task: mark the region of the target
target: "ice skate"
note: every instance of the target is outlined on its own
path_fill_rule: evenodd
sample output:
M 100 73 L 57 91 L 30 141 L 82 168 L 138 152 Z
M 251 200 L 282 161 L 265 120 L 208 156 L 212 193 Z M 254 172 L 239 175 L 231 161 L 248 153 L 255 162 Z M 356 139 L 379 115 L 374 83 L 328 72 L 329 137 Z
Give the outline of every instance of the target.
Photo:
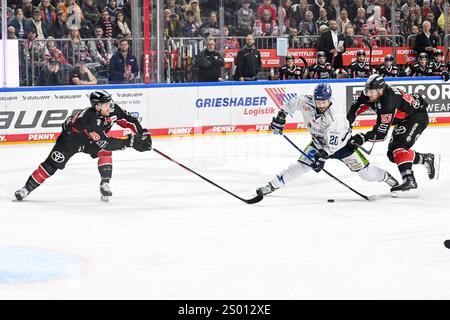
M 257 189 L 256 192 L 259 193 L 260 193 L 264 196 L 269 194 L 278 189 L 279 188 L 274 188 L 272 184 L 269 182 L 268 184 L 264 186 Z
M 425 167 L 426 167 L 429 179 L 438 179 L 439 170 L 440 164 L 440 155 L 439 155 L 435 158 L 434 154 L 428 153 L 424 155 L 424 159 L 423 159 Z
M 391 175 L 387 172 L 386 173 L 386 177 L 383 181 L 391 187 L 391 188 L 399 185 L 398 181 Z
M 100 186 L 101 200 L 105 202 L 109 202 L 111 195 L 112 197 L 112 192 L 109 186 L 109 183 L 105 182 L 102 182 Z
M 408 175 L 403 178 L 403 183 L 399 185 L 395 186 L 391 188 L 391 193 L 393 197 L 402 197 L 404 196 L 409 197 L 413 197 L 417 196 L 417 192 L 415 192 L 417 188 L 417 184 L 413 175 Z
M 29 193 L 29 191 L 24 187 L 20 189 L 15 192 L 14 194 L 17 200 L 17 201 L 21 201 L 25 199 Z

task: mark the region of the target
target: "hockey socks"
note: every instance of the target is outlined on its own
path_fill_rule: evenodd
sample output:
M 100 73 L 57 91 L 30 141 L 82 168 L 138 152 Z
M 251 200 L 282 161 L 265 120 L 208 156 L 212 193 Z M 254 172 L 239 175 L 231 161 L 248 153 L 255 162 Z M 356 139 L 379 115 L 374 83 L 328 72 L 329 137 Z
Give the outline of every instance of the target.
M 25 188 L 30 192 L 37 188 L 38 187 L 43 183 L 44 183 L 46 179 L 53 175 L 56 171 L 58 169 L 56 169 L 44 162 L 39 165 L 39 166 L 30 176 L 27 181 L 25 185 Z
M 112 176 L 112 152 L 110 151 L 105 151 L 103 150 L 98 153 L 99 158 L 98 159 L 98 168 L 101 178 L 101 183 L 105 183 L 103 182 L 109 183 L 110 180 Z

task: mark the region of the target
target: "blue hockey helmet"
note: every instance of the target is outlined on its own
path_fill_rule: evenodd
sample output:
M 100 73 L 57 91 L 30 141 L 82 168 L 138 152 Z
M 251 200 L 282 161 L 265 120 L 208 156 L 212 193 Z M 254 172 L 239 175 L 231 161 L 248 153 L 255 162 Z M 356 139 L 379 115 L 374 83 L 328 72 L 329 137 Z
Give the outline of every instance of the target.
M 314 99 L 317 101 L 323 101 L 328 100 L 331 98 L 332 94 L 332 90 L 329 84 L 325 83 L 321 83 L 317 85 L 314 91 Z

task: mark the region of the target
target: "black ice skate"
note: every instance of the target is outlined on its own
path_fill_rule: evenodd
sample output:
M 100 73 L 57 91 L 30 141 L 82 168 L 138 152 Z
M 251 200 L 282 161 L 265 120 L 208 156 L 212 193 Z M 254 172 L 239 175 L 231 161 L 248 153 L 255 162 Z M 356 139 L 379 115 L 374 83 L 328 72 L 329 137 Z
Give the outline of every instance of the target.
M 269 182 L 268 184 L 264 186 L 257 189 L 256 191 L 258 194 L 260 193 L 264 196 L 269 194 L 278 189 L 279 188 L 274 188 L 272 184 Z
M 408 193 L 408 195 L 415 195 L 410 191 L 414 191 L 417 187 L 417 184 L 413 175 L 406 175 L 403 179 L 403 183 L 399 185 L 395 186 L 391 188 L 391 192 L 393 197 L 397 197 L 402 195 L 406 193 Z
M 101 200 L 105 202 L 107 202 L 111 199 L 108 198 L 112 196 L 112 192 L 109 186 L 109 183 L 105 182 L 102 182 L 100 185 Z
M 399 185 L 398 181 L 391 175 L 387 172 L 386 171 L 386 176 L 384 180 L 382 181 L 386 183 L 391 187 L 394 187 Z
M 18 201 L 21 201 L 25 199 L 29 193 L 29 191 L 24 187 L 18 190 L 14 193 L 15 196 Z
M 425 167 L 426 167 L 429 178 L 430 179 L 438 178 L 439 169 L 440 163 L 440 156 L 439 154 L 435 160 L 435 158 L 434 154 L 428 153 L 424 154 L 424 158 L 423 159 Z

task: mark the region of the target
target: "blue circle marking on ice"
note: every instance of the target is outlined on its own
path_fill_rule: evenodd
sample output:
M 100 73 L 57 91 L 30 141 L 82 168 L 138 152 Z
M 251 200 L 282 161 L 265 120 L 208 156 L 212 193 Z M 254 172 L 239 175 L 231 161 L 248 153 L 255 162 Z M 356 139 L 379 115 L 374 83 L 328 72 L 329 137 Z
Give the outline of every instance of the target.
M 0 285 L 25 283 L 30 282 L 46 281 L 58 278 L 63 278 L 77 275 L 79 276 L 81 272 L 81 264 L 78 258 L 65 254 L 42 249 L 22 247 L 0 246 Z

